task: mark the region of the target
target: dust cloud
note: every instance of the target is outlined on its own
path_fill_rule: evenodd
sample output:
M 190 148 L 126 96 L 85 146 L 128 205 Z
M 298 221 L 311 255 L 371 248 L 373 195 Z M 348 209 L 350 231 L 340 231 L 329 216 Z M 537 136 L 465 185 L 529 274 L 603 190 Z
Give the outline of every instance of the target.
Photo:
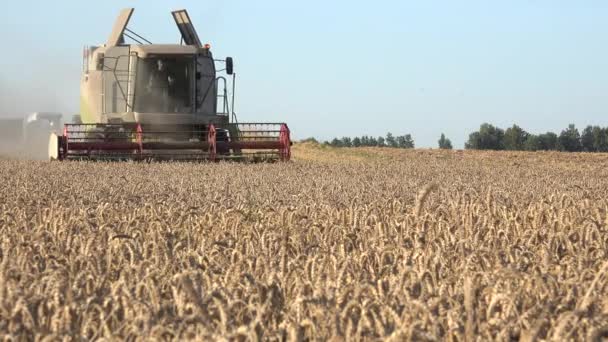
M 48 69 L 44 69 L 41 65 L 21 69 L 9 68 L 0 77 L 0 159 L 48 160 L 50 134 L 52 130 L 48 121 L 44 120 L 26 126 L 26 117 L 35 112 L 54 112 L 63 114 L 63 122 L 67 122 L 76 111 L 78 103 L 79 73 L 78 66 L 66 66 L 63 62 L 55 65 L 50 64 Z

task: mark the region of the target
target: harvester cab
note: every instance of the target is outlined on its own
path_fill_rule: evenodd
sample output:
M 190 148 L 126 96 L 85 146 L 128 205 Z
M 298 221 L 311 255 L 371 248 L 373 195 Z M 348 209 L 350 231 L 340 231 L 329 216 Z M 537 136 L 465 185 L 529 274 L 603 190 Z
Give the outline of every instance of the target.
M 171 12 L 181 36 L 181 44 L 154 44 L 127 27 L 134 10 L 130 8 L 121 11 L 105 45 L 84 48 L 81 87 L 81 108 L 79 117 L 73 123 L 64 125 L 63 133 L 57 137 L 55 159 L 200 160 L 290 160 L 290 131 L 285 123 L 238 123 L 234 108 L 235 76 L 233 58 L 215 59 L 208 44 L 202 44 L 187 12 L 183 10 Z

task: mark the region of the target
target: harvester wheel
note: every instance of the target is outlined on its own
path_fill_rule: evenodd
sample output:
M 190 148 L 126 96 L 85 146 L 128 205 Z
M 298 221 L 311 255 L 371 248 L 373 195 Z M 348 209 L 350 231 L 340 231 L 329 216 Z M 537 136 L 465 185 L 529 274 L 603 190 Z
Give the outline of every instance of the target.
M 54 133 L 51 133 L 49 137 L 48 150 L 48 159 L 52 161 L 55 160 L 60 160 L 61 153 L 60 149 L 61 143 L 61 137 Z

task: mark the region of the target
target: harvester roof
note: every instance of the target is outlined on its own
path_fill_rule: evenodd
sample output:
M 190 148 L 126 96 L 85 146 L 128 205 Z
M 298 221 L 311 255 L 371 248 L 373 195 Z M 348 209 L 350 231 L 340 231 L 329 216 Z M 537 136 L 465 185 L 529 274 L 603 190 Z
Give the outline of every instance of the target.
M 163 44 L 153 44 L 151 45 L 131 45 L 131 51 L 137 52 L 138 56 L 143 57 L 150 55 L 192 55 L 198 53 L 204 49 L 202 49 L 192 45 Z

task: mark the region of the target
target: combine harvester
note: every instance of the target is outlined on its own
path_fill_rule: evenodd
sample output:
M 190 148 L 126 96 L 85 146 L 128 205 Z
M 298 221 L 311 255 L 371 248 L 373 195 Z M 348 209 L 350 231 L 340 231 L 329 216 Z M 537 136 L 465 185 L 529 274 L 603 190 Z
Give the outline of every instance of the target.
M 171 12 L 181 34 L 181 44 L 154 44 L 126 27 L 135 9 L 129 8 L 120 12 L 106 45 L 84 48 L 83 73 L 81 83 L 81 113 L 69 124 L 64 125 L 63 134 L 51 135 L 48 151 L 52 160 L 206 160 L 286 161 L 290 159 L 290 132 L 286 123 L 238 123 L 234 109 L 234 93 L 236 76 L 233 71 L 233 60 L 229 57 L 224 60 L 214 59 L 209 44 L 202 45 L 186 11 L 182 10 Z M 125 44 L 125 38 L 132 40 L 135 44 Z M 222 66 L 222 70 L 216 70 L 216 63 Z M 217 75 L 223 71 L 227 76 Z M 230 96 L 227 88 L 233 89 Z
M 61 113 L 49 112 L 36 112 L 23 117 L 3 118 L 0 119 L 0 157 L 35 160 L 48 160 L 48 139 L 49 133 L 61 134 L 63 119 Z

